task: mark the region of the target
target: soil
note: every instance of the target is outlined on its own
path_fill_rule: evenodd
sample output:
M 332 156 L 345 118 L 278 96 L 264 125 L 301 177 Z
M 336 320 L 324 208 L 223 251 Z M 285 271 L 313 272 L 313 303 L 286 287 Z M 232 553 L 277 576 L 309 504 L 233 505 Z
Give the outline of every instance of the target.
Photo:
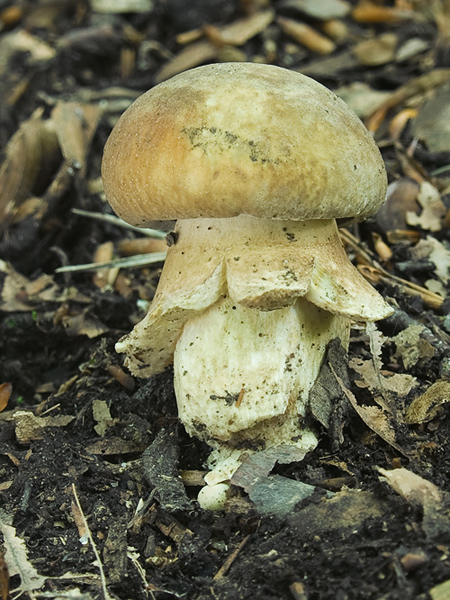
M 202 511 L 197 502 L 208 446 L 188 436 L 178 421 L 171 369 L 148 380 L 130 377 L 113 345 L 144 315 L 156 287 L 162 263 L 120 270 L 122 279 L 110 270 L 55 272 L 58 267 L 91 263 L 100 246 L 141 237 L 113 223 L 74 213 L 73 209 L 112 215 L 99 183 L 102 148 L 118 116 L 137 95 L 156 84 L 161 68 L 182 50 L 177 35 L 209 24 L 219 29 L 270 7 L 280 16 L 300 19 L 298 10 L 287 2 L 193 1 L 189 10 L 178 0 L 159 0 L 142 12 L 95 12 L 95 2 L 24 3 L 0 2 L 0 137 L 5 165 L 12 165 L 15 194 L 2 195 L 0 345 L 0 521 L 11 596 L 87 599 L 111 596 L 123 600 L 186 598 L 193 600 L 332 600 L 401 600 L 450 598 L 450 587 L 438 589 L 450 579 L 450 488 L 448 391 L 450 342 L 446 300 L 427 295 L 427 283 L 441 268 L 437 258 L 417 258 L 412 249 L 420 240 L 435 239 L 445 247 L 450 238 L 444 213 L 437 228 L 404 223 L 410 197 L 404 190 L 386 220 L 400 219 L 391 229 L 381 217 L 347 229 L 357 242 L 347 245 L 352 261 L 371 267 L 377 289 L 397 310 L 372 333 L 355 325 L 345 366 L 327 360 L 344 374 L 345 389 L 332 388 L 337 407 L 326 423 L 314 422 L 320 437 L 319 446 L 301 461 L 278 463 L 264 474 L 263 500 L 237 484 L 224 511 Z M 426 8 L 417 3 L 415 19 L 360 22 L 349 12 L 337 19 L 350 33 L 331 55 L 344 66 L 315 77 L 333 89 L 359 81 L 384 92 L 393 92 L 418 76 L 449 67 L 448 40 Z M 404 109 L 400 99 L 388 112 L 376 134 L 392 182 L 406 182 L 417 190 L 423 181 L 434 183 L 446 213 L 450 197 L 445 191 L 449 151 L 431 152 L 406 124 L 395 141 L 388 130 L 394 116 Z M 319 60 L 316 52 L 291 40 L 275 20 L 240 46 L 229 46 L 250 61 L 277 47 L 273 63 L 306 71 Z M 376 39 L 384 33 L 425 41 L 426 50 L 408 59 L 369 66 L 358 62 L 345 68 L 345 57 L 359 39 Z M 10 140 L 33 116 L 41 123 L 51 121 L 64 103 L 68 131 L 59 130 L 59 150 L 39 149 L 46 139 L 41 130 L 29 138 L 22 155 Z M 438 381 L 444 386 L 432 403 L 423 402 L 425 414 L 412 423 L 407 409 Z M 276 497 L 287 481 L 312 486 L 298 502 L 287 492 L 288 511 L 279 508 Z M 81 109 L 92 132 L 72 153 L 67 148 L 79 132 L 71 119 Z M 384 473 L 394 470 L 420 476 L 409 484 L 394 485 Z M 7 50 L 18 33 L 34 36 L 16 50 Z M 393 254 L 384 261 L 376 242 L 377 234 Z M 357 365 L 375 365 L 377 385 Z M 37 57 L 39 40 L 54 52 L 47 58 Z M 394 390 L 381 378 L 404 377 Z M 412 342 L 399 343 L 398 333 L 409 330 Z M 378 334 L 385 336 L 381 351 L 373 353 Z M 6 600 L 5 579 L 0 576 L 0 596 Z M 376 3 L 392 10 L 407 3 Z M 319 27 L 318 19 L 302 15 L 308 24 Z M 90 121 L 86 104 L 98 110 Z M 397 242 L 388 230 L 404 233 Z M 406 392 L 407 378 L 414 378 L 414 386 Z M 1 172 L 2 187 L 12 181 Z

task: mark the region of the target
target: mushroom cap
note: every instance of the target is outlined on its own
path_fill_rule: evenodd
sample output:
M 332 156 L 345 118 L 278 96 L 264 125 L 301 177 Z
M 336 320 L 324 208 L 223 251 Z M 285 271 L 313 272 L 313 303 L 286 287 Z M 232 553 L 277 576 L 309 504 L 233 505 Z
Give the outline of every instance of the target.
M 339 97 L 317 82 L 297 72 L 270 65 L 247 63 L 220 63 L 192 69 L 156 86 L 137 99 L 120 118 L 105 146 L 102 170 L 105 192 L 115 212 L 126 221 L 138 226 L 147 226 L 151 221 L 193 218 L 226 218 L 244 214 L 256 217 L 289 220 L 344 218 L 362 219 L 375 213 L 384 201 L 387 183 L 384 165 L 378 148 L 361 121 Z

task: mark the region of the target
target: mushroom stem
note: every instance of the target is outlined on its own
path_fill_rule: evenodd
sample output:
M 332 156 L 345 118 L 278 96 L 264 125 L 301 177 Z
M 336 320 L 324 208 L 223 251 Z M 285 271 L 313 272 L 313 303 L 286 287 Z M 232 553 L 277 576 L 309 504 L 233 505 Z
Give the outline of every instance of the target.
M 160 371 L 173 360 L 175 388 L 180 418 L 189 434 L 199 437 L 216 449 L 212 459 L 219 463 L 211 482 L 227 479 L 239 463 L 238 456 L 243 450 L 258 450 L 285 444 L 294 445 L 308 452 L 316 443 L 315 437 L 304 423 L 309 392 L 318 374 L 327 344 L 336 337 L 347 347 L 351 319 L 374 320 L 388 315 L 391 311 L 379 294 L 362 277 L 349 261 L 344 249 L 334 220 L 285 221 L 269 220 L 243 215 L 226 219 L 179 220 L 176 229 L 176 243 L 170 249 L 149 315 L 118 343 L 117 350 L 128 354 L 126 364 L 136 374 L 149 376 Z
M 216 450 L 212 460 L 217 464 L 213 482 L 229 479 L 238 464 L 237 457 L 245 450 L 254 451 L 287 444 L 296 446 L 306 453 L 315 447 L 317 440 L 305 423 L 305 418 L 309 392 L 318 374 L 328 342 L 337 336 L 345 347 L 348 343 L 350 320 L 347 316 L 334 315 L 299 297 L 292 306 L 268 312 L 251 309 L 236 303 L 227 295 L 206 311 L 187 322 L 177 344 L 174 356 L 174 382 L 180 419 L 189 434 L 204 440 Z

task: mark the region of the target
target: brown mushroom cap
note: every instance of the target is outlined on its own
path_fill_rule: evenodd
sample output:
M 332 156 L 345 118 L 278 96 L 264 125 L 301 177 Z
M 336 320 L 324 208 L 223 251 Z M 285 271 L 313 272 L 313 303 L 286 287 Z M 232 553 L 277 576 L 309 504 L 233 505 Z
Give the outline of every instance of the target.
M 326 219 L 342 217 L 362 219 L 376 212 L 384 200 L 386 188 L 386 175 L 381 155 L 371 136 L 349 107 L 333 93 L 315 81 L 296 72 L 273 66 L 248 63 L 221 63 L 202 67 L 187 71 L 155 87 L 137 99 L 118 121 L 105 147 L 102 171 L 106 195 L 115 212 L 127 222 L 145 227 L 150 221 L 195 218 L 224 218 L 246 214 L 256 217 L 291 220 Z

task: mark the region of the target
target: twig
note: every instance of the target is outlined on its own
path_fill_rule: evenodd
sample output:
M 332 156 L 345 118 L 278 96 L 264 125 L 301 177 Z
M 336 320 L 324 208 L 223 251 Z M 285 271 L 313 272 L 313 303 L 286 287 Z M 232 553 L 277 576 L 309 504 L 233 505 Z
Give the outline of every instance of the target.
M 162 231 L 154 229 L 137 227 L 127 223 L 118 217 L 111 215 L 74 208 L 73 207 L 72 212 L 77 215 L 105 222 L 127 229 L 138 232 L 148 237 L 161 239 L 165 239 L 166 233 Z
M 419 296 L 429 306 L 435 309 L 440 308 L 443 302 L 443 298 L 437 294 L 423 287 L 391 274 L 381 267 L 368 251 L 362 248 L 355 237 L 347 229 L 340 229 L 339 232 L 344 243 L 348 245 L 354 250 L 358 257 L 364 264 L 359 264 L 357 268 L 366 279 L 373 284 L 381 282 L 395 286 L 400 288 L 401 292 L 410 296 Z
M 250 534 L 245 537 L 225 561 L 222 566 L 213 578 L 215 581 L 219 580 L 226 575 L 226 574 L 234 561 L 247 542 L 250 536 Z
M 160 262 L 164 262 L 167 252 L 155 252 L 123 258 L 113 259 L 115 260 L 99 263 L 91 263 L 76 265 L 62 266 L 55 269 L 55 273 L 79 272 L 95 270 L 114 267 L 119 268 L 132 268 L 141 267 Z
M 91 545 L 93 551 L 96 558 L 97 565 L 99 569 L 103 592 L 104 600 L 112 600 L 112 599 L 108 592 L 106 584 L 106 579 L 100 557 L 93 539 L 80 503 L 79 500 L 76 489 L 75 484 L 72 484 L 72 490 L 79 513 L 86 531 L 87 536 Z
M 144 570 L 137 559 L 136 553 L 133 552 L 133 548 L 129 547 L 127 553 L 128 557 L 137 570 L 143 582 L 145 590 L 148 592 L 153 600 L 156 600 L 155 596 L 151 588 L 153 586 L 146 580 L 146 575 Z

